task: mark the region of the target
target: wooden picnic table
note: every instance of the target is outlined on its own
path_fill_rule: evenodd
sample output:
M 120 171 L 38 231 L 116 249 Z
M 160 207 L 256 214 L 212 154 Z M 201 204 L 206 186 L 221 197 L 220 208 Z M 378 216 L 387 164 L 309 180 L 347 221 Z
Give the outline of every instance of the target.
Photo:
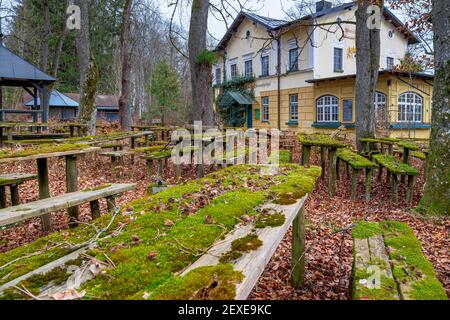
M 49 187 L 48 164 L 48 158 L 64 157 L 66 161 L 66 192 L 74 192 L 78 190 L 78 179 L 77 156 L 98 151 L 102 149 L 95 147 L 90 147 L 88 148 L 58 152 L 45 153 L 19 157 L 11 157 L 0 159 L 0 163 L 10 163 L 14 162 L 35 160 L 37 164 L 39 192 L 39 199 L 51 198 Z M 43 228 L 44 231 L 51 231 L 51 220 L 49 215 L 42 216 Z M 69 215 L 72 217 L 78 217 L 78 208 L 69 208 Z
M 36 133 L 39 133 L 47 128 L 47 124 L 29 123 L 10 123 L 2 122 L 4 123 L 0 123 L 0 148 L 2 148 L 4 144 L 4 134 L 6 131 L 7 138 L 8 140 L 12 140 L 13 132 L 18 129 L 23 128 L 29 128 L 32 133 L 34 128 L 35 130 L 36 128 Z

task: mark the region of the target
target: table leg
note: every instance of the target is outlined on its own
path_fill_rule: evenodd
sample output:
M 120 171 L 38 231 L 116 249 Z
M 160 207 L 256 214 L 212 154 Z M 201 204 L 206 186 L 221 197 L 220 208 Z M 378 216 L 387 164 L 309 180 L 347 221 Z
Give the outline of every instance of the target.
M 5 186 L 0 186 L 0 206 L 1 210 L 2 208 L 6 208 L 6 190 Z
M 49 180 L 48 175 L 48 158 L 42 158 L 37 160 L 38 175 L 39 195 L 39 199 L 45 199 L 50 198 Z M 50 231 L 52 227 L 51 214 L 46 214 L 41 217 L 43 231 L 46 232 Z
M 329 192 L 330 196 L 334 196 L 335 195 L 336 181 L 336 172 L 337 152 L 337 148 L 330 148 L 329 151 L 330 158 L 329 179 Z
M 304 206 L 302 206 L 293 222 L 292 229 L 292 271 L 291 282 L 293 287 L 297 289 L 304 286 L 306 257 L 305 256 L 306 253 L 305 248 L 306 239 L 305 232 L 305 223 Z
M 0 127 L 0 148 L 3 148 L 4 143 L 3 134 L 3 127 Z
M 75 192 L 78 191 L 78 179 L 77 160 L 76 156 L 71 155 L 65 157 L 66 161 L 66 189 L 67 193 Z M 79 214 L 79 207 L 73 207 L 68 209 L 68 213 L 71 219 L 70 224 L 71 229 L 77 225 L 75 222 L 78 218 Z
M 18 185 L 12 185 L 10 186 L 11 198 L 12 206 L 16 206 L 20 204 L 20 198 L 19 194 Z

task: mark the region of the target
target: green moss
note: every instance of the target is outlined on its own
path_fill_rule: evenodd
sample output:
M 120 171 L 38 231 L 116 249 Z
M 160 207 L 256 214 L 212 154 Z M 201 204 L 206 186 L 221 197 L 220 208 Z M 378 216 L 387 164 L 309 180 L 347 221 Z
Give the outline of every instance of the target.
M 246 236 L 233 241 L 231 245 L 231 250 L 222 256 L 220 260 L 221 263 L 227 263 L 237 259 L 241 257 L 244 253 L 256 250 L 257 249 L 262 246 L 263 242 L 260 240 L 256 234 L 250 234 Z
M 399 141 L 401 142 L 397 142 L 396 144 L 401 147 L 414 151 L 416 151 L 420 149 L 421 148 L 417 145 L 411 142 L 407 141 Z
M 201 267 L 193 270 L 183 277 L 173 277 L 155 290 L 150 299 L 159 300 L 233 300 L 236 295 L 236 284 L 242 281 L 243 277 L 242 273 L 234 271 L 232 265 L 217 265 L 219 266 Z
M 276 154 L 273 151 L 269 159 L 269 163 L 271 164 L 273 163 L 275 158 L 277 155 L 278 153 L 278 160 L 280 164 L 288 164 L 292 162 L 292 155 L 290 151 L 286 150 L 279 150 Z
M 299 134 L 298 138 L 301 144 L 306 145 L 316 146 L 327 147 L 331 147 L 342 148 L 346 146 L 344 143 L 334 138 L 329 135 L 323 134 L 313 134 L 311 135 Z
M 401 163 L 394 157 L 390 155 L 380 154 L 375 154 L 377 155 L 373 155 L 373 158 L 376 162 L 389 170 L 391 173 L 401 175 L 419 175 L 419 171 L 416 168 L 403 163 Z
M 352 167 L 356 169 L 367 168 L 371 168 L 376 166 L 376 164 L 364 157 L 346 148 L 345 148 L 338 150 L 337 155 L 340 159 L 348 163 Z
M 258 217 L 255 223 L 255 227 L 259 229 L 262 229 L 268 227 L 277 227 L 281 226 L 285 223 L 286 219 L 284 214 L 280 213 L 263 213 L 258 216 Z
M 365 280 L 371 277 L 372 275 L 365 272 L 357 272 L 354 276 L 355 278 L 353 292 L 353 299 L 360 300 L 398 300 L 397 285 L 394 279 L 388 277 L 382 274 L 380 280 L 380 288 L 369 288 L 364 284 L 360 283 L 360 280 Z
M 199 64 L 207 64 L 214 65 L 217 61 L 217 55 L 215 51 L 212 51 L 205 49 L 201 51 L 197 58 L 196 63 Z
M 414 152 L 413 153 L 412 151 L 411 156 L 422 160 L 426 160 L 426 154 L 422 152 L 416 151 Z
M 54 145 L 42 144 L 44 145 L 39 145 L 31 148 L 27 148 L 19 151 L 15 150 L 0 151 L 0 159 L 15 158 L 30 156 L 41 154 L 53 153 L 62 152 L 81 150 L 90 147 L 83 144 L 68 144 Z
M 396 143 L 402 140 L 398 139 L 399 138 L 389 138 L 385 137 L 387 138 L 380 138 L 379 140 L 383 141 L 383 143 L 388 143 L 390 142 L 392 144 Z
M 377 222 L 360 221 L 354 226 L 352 230 L 352 234 L 353 238 L 360 239 L 367 238 L 382 234 L 383 230 Z

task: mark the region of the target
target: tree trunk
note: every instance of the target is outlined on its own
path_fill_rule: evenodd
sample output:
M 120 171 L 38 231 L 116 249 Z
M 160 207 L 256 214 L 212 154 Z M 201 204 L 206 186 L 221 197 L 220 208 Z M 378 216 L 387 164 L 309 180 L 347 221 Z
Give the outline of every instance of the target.
M 435 65 L 435 74 L 431 123 L 432 127 L 430 141 L 430 151 L 427 158 L 426 175 L 426 183 L 424 195 L 420 203 L 419 209 L 428 214 L 437 215 L 450 215 L 450 156 L 449 152 L 450 144 L 450 56 L 450 7 L 447 1 L 437 0 L 433 0 L 432 18 L 434 35 Z
M 89 135 L 96 135 L 96 125 L 97 112 L 95 104 L 95 100 L 98 78 L 98 70 L 93 57 L 90 47 L 89 24 L 89 0 L 77 0 L 77 4 L 81 10 L 81 29 L 77 33 L 76 40 L 80 74 L 80 100 L 79 121 L 88 125 L 88 131 Z
M 367 22 L 370 16 L 366 11 L 373 1 L 367 0 L 362 0 L 358 2 L 358 8 L 356 14 L 356 64 L 357 70 L 356 74 L 355 87 L 356 95 L 355 99 L 356 117 L 356 142 L 359 153 L 363 151 L 363 147 L 360 138 L 375 137 L 376 127 L 375 107 L 373 102 L 373 98 L 377 87 L 380 57 L 380 30 L 376 28 L 369 28 Z M 380 12 L 382 12 L 385 2 L 381 0 L 376 4 L 381 7 Z
M 65 14 L 65 18 L 63 21 L 63 27 L 62 32 L 58 40 L 56 51 L 54 55 L 53 64 L 53 77 L 57 77 L 60 61 L 61 56 L 64 43 L 67 33 L 68 30 L 66 20 L 67 16 Z M 69 7 L 70 1 L 66 0 L 64 9 L 65 8 Z
M 122 20 L 121 35 L 120 39 L 121 49 L 122 69 L 121 88 L 121 95 L 119 101 L 119 105 L 120 121 L 122 129 L 129 131 L 131 128 L 132 122 L 131 111 L 130 104 L 131 106 L 130 95 L 130 76 L 131 72 L 129 40 L 130 34 L 130 21 L 131 9 L 133 1 L 131 0 L 126 0 L 124 6 Z
M 49 71 L 48 70 L 49 50 L 49 35 L 50 31 L 49 2 L 48 0 L 44 0 L 43 3 L 43 21 L 42 32 L 41 55 L 41 69 L 45 72 Z
M 214 124 L 214 117 L 212 105 L 212 64 L 208 61 L 199 61 L 199 55 L 207 49 L 206 43 L 209 8 L 209 0 L 193 0 L 192 5 L 192 9 L 190 23 L 188 47 L 189 47 L 189 58 L 191 73 L 192 95 L 193 121 L 202 121 L 204 125 L 210 126 Z

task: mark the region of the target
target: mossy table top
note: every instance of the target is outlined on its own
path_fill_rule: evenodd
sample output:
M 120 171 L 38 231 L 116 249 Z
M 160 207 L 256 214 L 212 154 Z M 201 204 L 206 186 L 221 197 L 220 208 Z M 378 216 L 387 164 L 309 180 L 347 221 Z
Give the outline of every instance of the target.
M 393 145 L 402 140 L 395 138 L 363 138 L 359 141 L 366 143 L 377 143 L 389 145 Z
M 1 174 L 0 177 L 0 186 L 7 186 L 21 184 L 27 181 L 38 179 L 36 174 L 33 174 L 11 173 L 13 174 Z
M 303 145 L 310 146 L 330 147 L 331 148 L 343 148 L 347 145 L 337 139 L 325 134 L 314 134 L 310 135 L 300 134 L 298 137 L 299 142 Z
M 0 152 L 0 163 L 5 163 L 19 161 L 37 160 L 39 159 L 57 157 L 76 155 L 84 154 L 94 152 L 101 150 L 101 148 L 96 147 L 92 147 L 81 145 L 42 145 L 41 147 L 35 148 L 26 149 L 18 151 L 14 151 Z

